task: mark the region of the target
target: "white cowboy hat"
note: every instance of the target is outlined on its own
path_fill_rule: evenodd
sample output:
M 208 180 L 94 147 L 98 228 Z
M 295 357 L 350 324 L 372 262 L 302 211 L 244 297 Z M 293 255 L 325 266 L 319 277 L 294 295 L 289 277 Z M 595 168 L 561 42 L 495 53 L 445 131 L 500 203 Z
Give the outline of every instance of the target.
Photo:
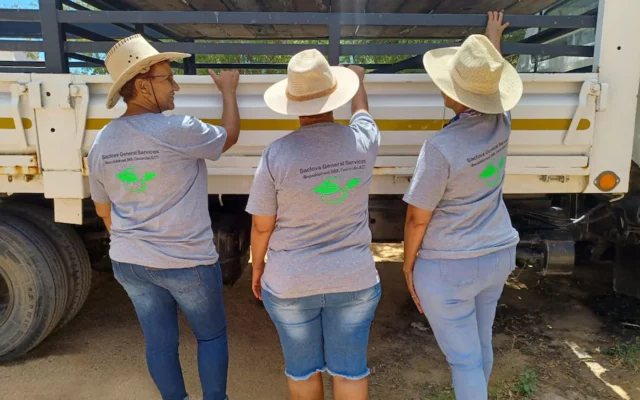
M 306 116 L 322 114 L 339 108 L 351 100 L 358 91 L 360 82 L 356 73 L 346 67 L 334 67 L 330 66 L 324 56 L 317 49 L 309 49 L 301 52 L 293 56 L 288 65 L 288 78 L 274 84 L 264 93 L 264 99 L 267 106 L 276 113 L 293 116 Z
M 523 84 L 515 68 L 504 59 L 487 37 L 475 34 L 469 37 L 458 47 L 435 49 L 426 53 L 423 60 L 426 71 L 440 90 L 453 100 L 476 111 L 488 114 L 499 114 L 514 108 L 523 94 Z
M 174 61 L 186 58 L 191 56 L 190 54 L 173 52 L 160 53 L 139 34 L 124 39 L 115 44 L 108 53 L 105 60 L 105 65 L 110 75 L 114 82 L 111 87 L 107 97 L 106 105 L 108 109 L 113 108 L 117 103 L 120 97 L 120 91 L 125 84 L 139 74 L 148 72 L 152 65 L 165 61 Z

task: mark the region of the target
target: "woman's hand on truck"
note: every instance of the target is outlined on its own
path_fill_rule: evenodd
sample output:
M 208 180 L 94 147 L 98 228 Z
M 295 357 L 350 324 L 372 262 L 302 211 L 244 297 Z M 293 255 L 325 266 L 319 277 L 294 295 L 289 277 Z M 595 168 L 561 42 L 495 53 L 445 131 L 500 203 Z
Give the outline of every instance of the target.
M 361 83 L 362 81 L 363 83 L 366 72 L 364 68 L 360 66 L 356 65 L 349 65 L 348 68 L 353 71 L 357 74 L 360 80 Z
M 227 133 L 227 138 L 222 151 L 225 152 L 238 142 L 240 131 L 240 118 L 236 95 L 236 91 L 239 81 L 239 71 L 235 70 L 229 71 L 221 71 L 218 75 L 212 70 L 208 71 L 214 81 L 216 86 L 221 91 L 223 102 L 223 110 L 221 119 L 221 123 Z
M 368 97 L 365 89 L 364 82 L 366 71 L 363 67 L 355 65 L 350 65 L 346 67 L 356 73 L 358 77 L 360 82 L 360 86 L 355 96 L 353 97 L 351 102 L 352 104 L 351 110 L 353 115 L 361 111 L 369 112 Z
M 212 70 L 208 71 L 214 81 L 218 89 L 224 94 L 228 92 L 235 93 L 238 85 L 239 79 L 239 71 L 235 70 L 227 71 L 222 71 L 218 74 Z
M 509 21 L 503 24 L 503 20 L 504 14 L 501 10 L 500 12 L 494 11 L 489 11 L 488 14 L 488 21 L 486 29 L 484 35 L 489 39 L 499 52 L 501 52 L 501 40 L 504 30 L 510 25 Z

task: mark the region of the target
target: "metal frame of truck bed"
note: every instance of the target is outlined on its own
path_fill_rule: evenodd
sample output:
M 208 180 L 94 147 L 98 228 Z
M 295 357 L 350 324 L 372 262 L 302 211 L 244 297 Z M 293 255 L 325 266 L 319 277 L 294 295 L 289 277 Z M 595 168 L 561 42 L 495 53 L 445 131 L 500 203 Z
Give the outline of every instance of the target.
M 468 14 L 411 14 L 275 12 L 201 12 L 179 11 L 91 11 L 69 0 L 39 0 L 39 10 L 0 9 L 0 39 L 0 51 L 44 52 L 44 61 L 13 61 L 0 63 L 0 72 L 53 73 L 66 73 L 73 67 L 103 67 L 103 60 L 85 55 L 81 53 L 106 53 L 116 40 L 135 32 L 144 34 L 161 51 L 175 51 L 196 54 L 239 54 L 290 55 L 313 46 L 327 55 L 331 64 L 337 65 L 342 55 L 405 55 L 411 58 L 396 64 L 369 64 L 364 66 L 382 73 L 396 72 L 418 67 L 420 60 L 415 56 L 433 48 L 450 46 L 452 42 L 444 43 L 429 42 L 405 44 L 372 43 L 362 44 L 345 44 L 340 34 L 343 26 L 395 26 L 480 28 L 486 24 L 486 15 Z M 321 38 L 325 44 L 308 43 L 304 44 L 251 42 L 246 39 L 243 43 L 223 42 L 198 42 L 180 35 L 163 26 L 172 24 L 281 25 L 320 25 L 328 27 L 328 38 Z M 503 48 L 504 54 L 526 54 L 546 56 L 565 56 L 594 57 L 594 46 L 553 45 L 540 43 L 556 35 L 562 35 L 580 29 L 597 28 L 597 9 L 583 15 L 572 16 L 522 15 L 507 15 L 511 30 L 532 27 L 549 28 L 537 36 L 518 43 L 504 43 Z M 198 64 L 193 56 L 182 65 L 186 74 L 195 74 L 198 68 L 285 69 L 287 64 Z M 107 8 L 107 4 L 100 0 L 87 0 L 93 6 Z M 63 5 L 76 8 L 76 10 L 63 10 Z M 80 60 L 73 63 L 69 59 Z

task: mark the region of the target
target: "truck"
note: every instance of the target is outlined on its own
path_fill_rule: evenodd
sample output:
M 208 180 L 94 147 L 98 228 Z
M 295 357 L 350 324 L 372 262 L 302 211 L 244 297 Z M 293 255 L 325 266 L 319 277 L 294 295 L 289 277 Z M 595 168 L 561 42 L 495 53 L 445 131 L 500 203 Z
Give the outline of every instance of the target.
M 524 97 L 512 112 L 513 128 L 508 149 L 504 195 L 514 225 L 522 236 L 517 253 L 518 264 L 535 267 L 544 276 L 569 275 L 580 260 L 602 261 L 603 268 L 613 268 L 614 288 L 620 294 L 640 297 L 640 267 L 635 263 L 640 235 L 640 125 L 637 120 L 640 77 L 640 43 L 630 31 L 640 10 L 637 0 L 432 0 L 426 1 L 378 0 L 190 1 L 100 0 L 39 0 L 37 9 L 0 9 L 0 51 L 33 54 L 0 61 L 0 361 L 16 359 L 38 345 L 52 332 L 63 328 L 80 310 L 90 290 L 92 269 L 110 269 L 108 235 L 89 198 L 87 154 L 98 131 L 125 111 L 122 101 L 111 111 L 104 106 L 111 79 L 104 73 L 104 55 L 118 39 L 140 33 L 161 51 L 187 52 L 195 55 L 174 66 L 180 88 L 173 113 L 192 115 L 214 125 L 220 121 L 223 101 L 210 78 L 198 74 L 209 68 L 236 68 L 243 71 L 237 93 L 242 122 L 239 143 L 216 162 L 207 162 L 211 218 L 225 283 L 235 283 L 249 262 L 250 218 L 244 211 L 255 170 L 264 146 L 298 128 L 298 121 L 272 113 L 261 98 L 267 87 L 282 78 L 287 57 L 311 46 L 326 54 L 331 64 L 359 63 L 369 71 L 365 80 L 371 111 L 383 135 L 370 195 L 369 218 L 373 241 L 401 242 L 406 208 L 403 200 L 422 144 L 453 116 L 421 65 L 421 55 L 429 49 L 454 45 L 470 34 L 483 31 L 489 9 L 503 8 L 510 26 L 502 48 L 508 60 L 518 67 L 524 84 Z M 349 121 L 348 106 L 335 111 L 339 124 Z

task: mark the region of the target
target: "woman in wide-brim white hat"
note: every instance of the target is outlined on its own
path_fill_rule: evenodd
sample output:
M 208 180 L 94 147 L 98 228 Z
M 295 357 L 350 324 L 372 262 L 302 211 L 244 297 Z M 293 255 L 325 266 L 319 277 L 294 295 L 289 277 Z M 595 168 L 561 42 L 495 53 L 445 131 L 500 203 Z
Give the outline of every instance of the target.
M 144 334 L 148 370 L 162 398 L 181 400 L 188 398 L 178 355 L 179 342 L 177 308 L 181 310 L 190 322 L 198 342 L 198 367 L 204 400 L 226 400 L 228 352 L 225 312 L 223 304 L 222 270 L 214 243 L 207 198 L 207 171 L 205 159 L 216 160 L 238 140 L 239 120 L 236 92 L 239 72 L 228 71 L 212 75 L 223 99 L 222 127 L 207 124 L 192 116 L 162 114 L 175 108 L 174 95 L 180 88 L 174 79 L 170 62 L 190 56 L 183 53 L 160 53 L 138 34 L 118 42 L 107 55 L 105 64 L 114 82 L 107 96 L 107 108 L 115 108 L 120 97 L 124 98 L 126 110 L 122 116 L 111 121 L 98 134 L 88 154 L 90 191 L 98 213 L 110 234 L 110 256 L 115 277 L 131 298 Z
M 460 400 L 486 400 L 493 359 L 491 340 L 493 322 L 499 297 L 508 276 L 515 266 L 515 248 L 519 240 L 502 198 L 507 147 L 511 129 L 511 111 L 523 94 L 523 85 L 516 71 L 500 54 L 500 36 L 509 23 L 503 24 L 503 13 L 490 12 L 485 35 L 471 35 L 460 47 L 431 50 L 424 57 L 425 68 L 436 86 L 441 90 L 446 108 L 452 109 L 456 115 L 440 132 L 425 142 L 416 165 L 416 170 L 403 200 L 409 204 L 405 228 L 405 254 L 403 270 L 411 296 L 419 310 L 426 315 L 438 342 L 451 367 L 456 398 Z
M 367 96 L 363 85 L 364 69 L 357 67 L 332 67 L 318 50 L 307 50 L 294 56 L 288 66 L 288 77 L 268 89 L 263 97 L 267 105 L 274 113 L 299 117 L 300 128 L 271 144 L 264 151 L 252 185 L 247 210 L 253 217 L 251 245 L 253 264 L 252 284 L 254 295 L 263 302 L 278 331 L 283 352 L 290 397 L 297 399 L 323 398 L 322 370 L 333 376 L 335 398 L 362 400 L 367 399 L 368 387 L 367 349 L 370 328 L 380 296 L 379 279 L 370 249 L 371 235 L 368 224 L 368 194 L 381 135 L 368 110 Z M 348 114 L 348 110 L 340 111 L 351 100 L 351 118 L 350 126 L 336 124 L 333 111 Z

